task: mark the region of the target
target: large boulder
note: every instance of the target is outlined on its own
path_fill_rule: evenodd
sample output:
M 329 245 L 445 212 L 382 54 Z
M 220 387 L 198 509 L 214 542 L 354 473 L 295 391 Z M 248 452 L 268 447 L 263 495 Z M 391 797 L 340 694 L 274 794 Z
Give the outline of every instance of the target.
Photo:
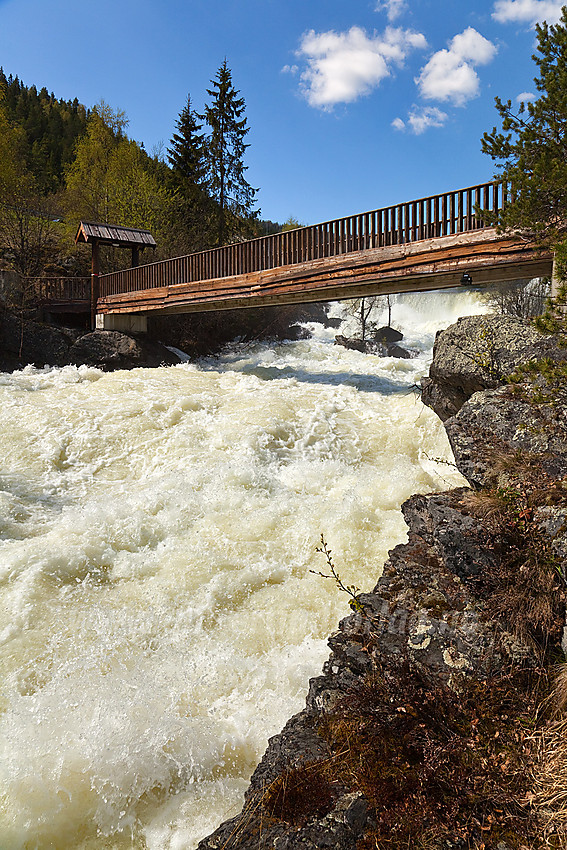
M 0 312 L 0 371 L 12 371 L 31 364 L 39 368 L 46 366 L 85 365 L 101 368 L 106 371 L 142 367 L 154 367 L 179 363 L 181 359 L 162 344 L 144 337 L 133 337 L 114 331 L 97 331 L 85 334 L 78 330 L 60 327 L 22 319 L 5 310 Z
M 41 323 L 24 320 L 7 311 L 1 311 L 0 316 L 0 370 L 9 371 L 31 364 L 40 368 L 46 365 L 55 366 L 61 366 L 66 363 L 69 350 L 77 337 L 78 332 Z
M 163 345 L 157 342 L 140 337 L 134 337 L 115 331 L 98 330 L 80 337 L 69 350 L 67 362 L 76 365 L 85 365 L 97 367 L 106 371 L 121 369 L 130 369 L 140 367 L 155 367 L 180 363 L 180 358 Z
M 416 356 L 417 352 L 411 349 L 406 349 L 400 346 L 395 342 L 384 342 L 373 339 L 363 340 L 359 338 L 351 338 L 338 335 L 335 338 L 335 344 L 340 345 L 351 350 L 356 350 L 362 353 L 371 354 L 381 357 L 387 357 L 387 356 L 405 359 L 409 359 Z
M 462 319 L 437 335 L 429 377 L 423 380 L 422 400 L 436 412 L 444 422 L 458 469 L 474 488 L 498 486 L 503 479 L 502 472 L 511 457 L 537 458 L 543 474 L 556 478 L 567 477 L 567 393 L 562 363 L 567 361 L 567 348 L 558 337 L 541 334 L 525 321 L 507 316 L 471 316 Z
M 385 326 L 376 330 L 373 336 L 374 340 L 383 344 L 386 345 L 400 342 L 403 338 L 403 333 L 389 326 Z
M 518 392 L 507 386 L 474 394 L 462 407 L 456 415 L 446 420 L 444 424 L 459 470 L 474 488 L 497 486 L 505 482 L 505 468 L 512 458 L 537 461 L 543 473 L 552 478 L 567 478 L 567 392 L 558 386 L 548 398 L 538 386 L 538 381 L 526 380 Z
M 443 421 L 456 414 L 462 406 L 474 393 L 499 386 L 520 364 L 550 356 L 554 359 L 567 359 L 567 350 L 558 348 L 556 338 L 543 336 L 526 321 L 510 316 L 488 315 L 461 318 L 453 325 L 437 334 L 429 376 L 422 380 L 422 401 L 432 408 Z

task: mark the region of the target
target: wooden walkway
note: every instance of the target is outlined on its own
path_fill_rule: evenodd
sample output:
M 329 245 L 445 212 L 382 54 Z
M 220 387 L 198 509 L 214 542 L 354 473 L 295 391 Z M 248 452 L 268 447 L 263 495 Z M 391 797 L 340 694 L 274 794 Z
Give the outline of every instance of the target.
M 496 181 L 297 229 L 93 278 L 91 306 L 99 327 L 120 327 L 120 317 L 143 317 L 155 311 L 167 314 L 334 300 L 411 291 L 424 291 L 457 286 L 465 273 L 476 284 L 552 275 L 552 257 L 517 238 L 496 233 L 495 228 L 484 223 L 478 210 L 497 211 L 514 200 L 507 184 Z
M 28 304 L 34 304 L 51 313 L 61 313 L 86 312 L 90 310 L 91 302 L 91 278 L 83 277 L 27 277 L 22 279 L 25 299 Z
M 497 211 L 514 200 L 505 183 L 493 182 L 223 247 L 101 276 L 97 304 L 97 314 L 197 312 L 268 305 L 333 300 L 407 291 L 422 291 L 457 286 L 466 272 L 475 284 L 551 275 L 552 258 L 520 240 L 497 234 L 495 228 L 485 225 L 477 211 L 481 209 Z

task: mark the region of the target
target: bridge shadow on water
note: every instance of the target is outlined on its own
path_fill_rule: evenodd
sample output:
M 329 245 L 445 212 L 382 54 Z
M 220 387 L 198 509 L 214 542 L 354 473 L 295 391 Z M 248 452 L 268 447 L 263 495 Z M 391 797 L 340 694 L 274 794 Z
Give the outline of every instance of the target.
M 262 366 L 252 366 L 241 369 L 242 373 L 254 375 L 260 379 L 268 381 L 294 379 L 299 382 L 335 386 L 346 386 L 353 387 L 362 392 L 386 395 L 407 394 L 417 391 L 416 386 L 403 381 L 397 381 L 391 378 L 371 374 L 357 373 L 347 371 L 339 372 L 319 372 L 286 366 L 282 368 Z

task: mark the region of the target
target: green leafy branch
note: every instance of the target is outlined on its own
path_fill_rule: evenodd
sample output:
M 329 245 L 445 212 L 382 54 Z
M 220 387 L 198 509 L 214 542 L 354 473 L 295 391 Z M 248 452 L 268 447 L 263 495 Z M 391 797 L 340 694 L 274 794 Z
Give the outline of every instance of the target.
M 329 569 L 329 573 L 325 573 L 321 571 L 311 570 L 309 572 L 327 579 L 333 580 L 340 591 L 346 593 L 349 597 L 349 605 L 353 611 L 360 613 L 369 619 L 364 607 L 359 598 L 361 591 L 357 586 L 345 584 L 337 570 L 332 559 L 332 552 L 329 548 L 323 534 L 321 534 L 321 546 L 316 547 L 316 551 L 324 555 Z

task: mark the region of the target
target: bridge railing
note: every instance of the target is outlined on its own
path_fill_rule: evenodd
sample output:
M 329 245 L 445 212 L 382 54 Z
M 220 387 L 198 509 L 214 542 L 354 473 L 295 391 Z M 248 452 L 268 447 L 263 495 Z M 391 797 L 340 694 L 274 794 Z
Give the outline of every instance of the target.
M 495 213 L 512 200 L 510 187 L 498 180 L 416 200 L 318 224 L 255 239 L 109 274 L 100 276 L 100 297 L 104 296 L 166 286 L 178 283 L 196 282 L 233 276 L 322 259 L 362 250 L 403 244 L 482 229 L 487 226 L 477 210 L 486 210 Z
M 67 302 L 90 301 L 91 295 L 91 277 L 28 277 L 22 279 L 26 296 L 41 302 L 58 301 Z

